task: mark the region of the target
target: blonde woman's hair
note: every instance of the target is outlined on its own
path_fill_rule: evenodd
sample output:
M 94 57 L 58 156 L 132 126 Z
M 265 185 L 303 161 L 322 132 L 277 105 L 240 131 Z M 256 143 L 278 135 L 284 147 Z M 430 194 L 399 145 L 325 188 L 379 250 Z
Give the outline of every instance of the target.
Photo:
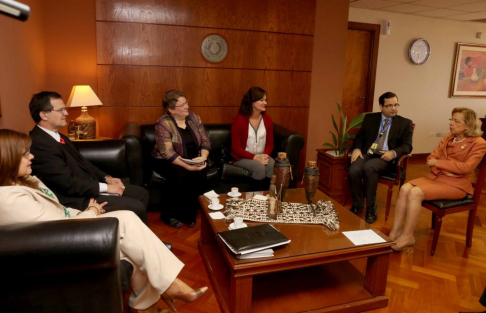
M 465 121 L 467 128 L 465 132 L 465 135 L 469 137 L 477 137 L 481 136 L 483 132 L 480 129 L 480 125 L 478 122 L 478 118 L 476 112 L 471 109 L 463 107 L 458 107 L 453 109 L 451 115 L 455 114 L 456 113 L 460 113 L 464 115 Z

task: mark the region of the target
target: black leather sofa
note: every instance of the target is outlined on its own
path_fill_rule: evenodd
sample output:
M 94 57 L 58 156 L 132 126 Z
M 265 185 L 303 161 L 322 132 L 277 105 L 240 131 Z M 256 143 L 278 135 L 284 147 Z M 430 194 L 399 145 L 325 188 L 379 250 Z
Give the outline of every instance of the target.
M 218 193 L 226 193 L 233 187 L 237 187 L 242 191 L 260 190 L 248 171 L 231 164 L 232 159 L 230 155 L 231 145 L 231 124 L 208 124 L 204 126 L 208 133 L 212 147 L 208 160 L 208 190 L 214 190 Z M 127 172 L 132 183 L 144 186 L 149 190 L 152 209 L 161 209 L 153 206 L 159 206 L 163 201 L 164 178 L 153 171 L 151 153 L 155 145 L 155 124 L 146 124 L 139 126 L 133 123 L 128 123 L 119 136 L 125 140 L 129 157 L 128 163 L 140 164 L 141 170 L 133 170 L 136 166 L 127 166 Z M 301 150 L 304 145 L 304 139 L 302 135 L 291 131 L 280 125 L 274 123 L 274 149 L 271 156 L 276 157 L 278 152 L 286 152 L 292 167 L 294 180 L 290 184 L 289 188 L 295 187 L 297 183 L 297 173 Z
M 104 218 L 102 219 L 86 219 L 28 223 L 24 223 L 0 227 L 0 265 L 3 270 L 0 288 L 0 312 L 30 313 L 35 312 L 41 313 L 62 312 L 78 313 L 93 312 L 123 313 L 123 299 L 121 287 L 118 230 L 118 220 L 114 218 Z

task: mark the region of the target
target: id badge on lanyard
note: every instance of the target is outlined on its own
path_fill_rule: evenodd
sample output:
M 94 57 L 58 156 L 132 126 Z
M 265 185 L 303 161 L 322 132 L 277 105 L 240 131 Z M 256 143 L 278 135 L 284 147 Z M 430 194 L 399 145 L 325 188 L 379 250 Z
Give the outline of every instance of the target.
M 383 128 L 384 126 L 384 121 L 383 124 L 381 127 L 381 129 L 378 136 L 377 137 L 375 141 L 368 150 L 367 152 L 369 155 L 373 155 L 374 153 L 373 151 L 377 149 L 378 148 L 378 144 L 385 132 L 388 128 L 390 126 L 391 122 L 385 127 L 387 128 Z

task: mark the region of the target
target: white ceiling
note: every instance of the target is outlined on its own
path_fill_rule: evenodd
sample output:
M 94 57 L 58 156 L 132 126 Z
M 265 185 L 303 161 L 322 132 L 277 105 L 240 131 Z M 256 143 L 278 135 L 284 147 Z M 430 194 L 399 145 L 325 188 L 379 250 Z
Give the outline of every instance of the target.
M 375 10 L 386 11 L 397 13 L 414 15 L 462 21 L 486 22 L 486 0 L 350 0 L 350 7 Z

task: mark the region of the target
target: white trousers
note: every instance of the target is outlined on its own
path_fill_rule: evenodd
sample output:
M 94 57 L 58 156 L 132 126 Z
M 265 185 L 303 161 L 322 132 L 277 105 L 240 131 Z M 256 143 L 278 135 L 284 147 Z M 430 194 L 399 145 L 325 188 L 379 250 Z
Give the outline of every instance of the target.
M 184 265 L 161 241 L 132 211 L 114 211 L 102 215 L 99 217 L 116 217 L 119 221 L 120 251 L 120 258 L 131 263 L 134 269 L 131 281 L 133 291 L 129 299 L 129 306 L 135 309 L 143 310 L 154 304 L 160 299 L 160 295 L 166 291 L 178 275 Z

